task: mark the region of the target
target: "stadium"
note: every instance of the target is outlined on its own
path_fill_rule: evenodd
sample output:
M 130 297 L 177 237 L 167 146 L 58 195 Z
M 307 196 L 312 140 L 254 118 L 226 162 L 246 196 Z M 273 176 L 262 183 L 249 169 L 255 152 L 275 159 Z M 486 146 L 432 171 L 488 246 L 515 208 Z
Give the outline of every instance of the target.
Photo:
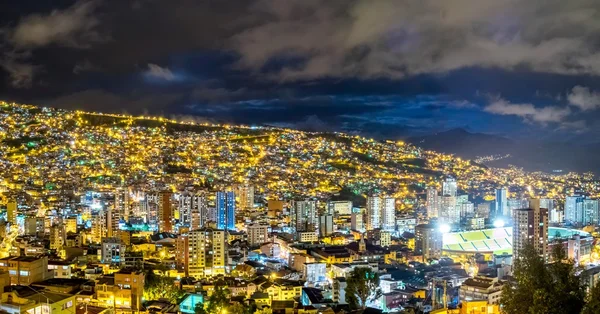
M 505 227 L 501 228 L 496 228 L 471 231 L 449 233 L 443 234 L 442 251 L 444 255 L 467 257 L 477 253 L 489 256 L 493 255 L 512 254 L 512 227 Z M 579 230 L 565 228 L 549 227 L 548 232 L 549 237 L 548 242 L 551 246 L 561 242 L 555 240 L 562 240 L 563 244 L 568 251 L 570 256 L 576 252 L 580 253 L 573 257 L 582 258 L 590 254 L 593 244 L 593 237 L 589 233 Z M 579 241 L 575 235 L 578 235 Z

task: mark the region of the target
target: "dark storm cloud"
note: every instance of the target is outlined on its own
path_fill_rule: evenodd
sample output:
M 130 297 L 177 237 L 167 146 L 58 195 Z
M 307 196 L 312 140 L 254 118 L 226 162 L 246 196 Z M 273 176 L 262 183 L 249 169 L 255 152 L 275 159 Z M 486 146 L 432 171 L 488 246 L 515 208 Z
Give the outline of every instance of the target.
M 278 123 L 310 129 L 363 130 L 375 134 L 394 134 L 470 124 L 477 129 L 487 129 L 494 125 L 485 121 L 503 121 L 498 127 L 516 122 L 560 132 L 591 129 L 600 109 L 599 3 L 594 0 L 558 1 L 477 0 L 421 1 L 387 0 L 291 0 L 222 1 L 210 0 L 58 0 L 54 1 L 23 0 L 0 4 L 1 33 L 2 39 L 0 65 L 5 72 L 6 86 L 0 86 L 0 92 L 10 98 L 62 107 L 106 111 L 182 115 L 203 115 L 213 120 L 246 123 Z
M 525 66 L 536 71 L 572 74 L 588 73 L 596 75 L 600 73 L 597 34 L 600 29 L 599 4 L 594 0 L 560 1 L 524 1 L 508 0 L 488 1 L 466 0 L 440 1 L 435 0 L 415 1 L 387 0 L 323 1 L 313 0 L 291 1 L 263 0 L 251 7 L 254 14 L 263 14 L 268 17 L 257 25 L 246 29 L 233 37 L 233 48 L 241 55 L 240 66 L 257 70 L 273 58 L 282 55 L 290 55 L 304 60 L 301 66 L 285 67 L 276 73 L 277 78 L 284 80 L 309 79 L 321 77 L 402 77 L 419 73 L 436 73 L 474 66 L 510 69 Z

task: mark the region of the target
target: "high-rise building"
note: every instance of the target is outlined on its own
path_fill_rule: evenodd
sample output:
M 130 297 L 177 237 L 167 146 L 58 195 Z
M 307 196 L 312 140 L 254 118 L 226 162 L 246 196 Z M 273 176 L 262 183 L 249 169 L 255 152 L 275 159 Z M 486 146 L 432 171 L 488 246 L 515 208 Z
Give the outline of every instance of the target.
M 26 217 L 24 221 L 24 231 L 25 235 L 43 235 L 44 233 L 44 218 L 42 217 Z
M 513 217 L 512 212 L 517 209 L 529 208 L 529 200 L 527 199 L 515 198 L 517 199 L 507 199 L 507 205 L 508 209 L 507 210 L 509 214 L 510 215 L 506 217 Z
M 366 230 L 371 230 L 376 229 L 381 227 L 381 209 L 382 205 L 381 202 L 381 198 L 377 196 L 371 196 L 367 198 L 366 219 Z
M 290 215 L 292 225 L 295 229 L 296 232 L 315 232 L 317 227 L 318 222 L 317 217 L 317 205 L 316 201 L 308 200 L 303 201 L 294 201 L 290 209 L 291 215 Z
M 189 242 L 189 233 L 179 235 L 176 241 L 176 253 L 175 258 L 176 266 L 179 271 L 183 271 L 186 277 L 189 276 L 189 260 L 190 256 L 189 251 L 190 247 Z
M 113 217 L 118 217 L 128 223 L 131 215 L 131 211 L 130 202 L 129 192 L 128 188 L 118 188 L 114 193 L 114 207 L 115 211 L 113 213 Z
M 91 235 L 91 242 L 99 244 L 103 240 L 101 239 L 108 236 L 108 215 L 104 210 L 100 210 L 96 213 L 93 213 L 91 217 L 91 228 L 92 226 Z
M 253 209 L 254 205 L 254 193 L 255 191 L 254 186 L 247 184 L 241 184 L 234 186 L 234 193 L 238 203 L 238 208 L 242 210 L 249 210 Z
M 595 225 L 599 223 L 599 203 L 597 199 L 583 199 L 583 213 L 581 221 L 581 225 Z
M 16 199 L 10 199 L 7 204 L 7 222 L 11 225 L 11 229 L 12 227 L 16 227 L 17 223 L 17 212 L 18 214 L 17 208 L 18 208 Z
M 387 230 L 395 230 L 395 199 L 391 197 L 377 196 L 369 196 L 367 199 L 367 203 L 366 230 L 371 230 L 380 228 Z
M 458 189 L 457 188 L 457 183 L 455 179 L 450 177 L 446 179 L 443 183 L 443 191 L 442 196 L 457 196 Z
M 357 231 L 364 232 L 365 230 L 363 220 L 363 214 L 361 210 L 352 213 L 351 216 L 351 229 Z
M 50 228 L 50 249 L 58 251 L 61 250 L 66 243 L 66 237 L 65 226 L 61 223 L 57 223 Z
M 70 233 L 77 233 L 77 218 L 75 217 L 69 217 L 64 220 L 65 224 L 65 230 L 67 234 Z
M 173 232 L 173 224 L 174 214 L 172 201 L 173 193 L 169 191 L 162 191 L 158 193 L 157 205 L 158 215 L 158 223 L 159 231 L 164 232 Z
M 416 255 L 423 255 L 423 261 L 430 259 L 435 259 L 441 257 L 442 243 L 442 235 L 440 231 L 436 229 L 434 225 L 430 224 L 423 224 L 415 226 L 415 249 L 414 251 Z
M 426 202 L 427 212 L 427 216 L 430 218 L 434 218 L 439 216 L 439 212 L 440 198 L 437 189 L 433 188 L 434 187 L 429 187 L 427 190 L 427 198 Z
M 182 225 L 188 227 L 193 230 L 203 227 L 208 214 L 208 206 L 207 199 L 203 191 L 194 192 L 186 191 L 179 195 L 179 203 L 178 208 L 180 221 Z
M 335 215 L 351 215 L 353 206 L 352 201 L 331 201 L 329 202 L 328 203 L 328 214 Z
M 247 227 L 248 239 L 248 243 L 251 245 L 259 245 L 268 242 L 268 227 L 270 227 L 266 224 L 253 223 L 255 224 L 248 225 Z
M 503 188 L 499 189 L 496 189 L 495 196 L 495 210 L 496 216 L 502 216 L 509 217 L 510 213 L 508 209 L 507 198 L 507 189 Z
M 190 231 L 188 235 L 189 247 L 189 266 L 188 264 L 189 275 L 195 278 L 203 278 L 221 274 L 225 275 L 226 257 L 227 250 L 226 245 L 226 231 L 221 229 L 202 228 L 197 230 Z
M 583 205 L 585 197 L 576 195 L 574 196 L 567 196 L 565 203 L 565 208 L 564 212 L 565 216 L 565 221 L 569 222 L 573 224 L 582 224 L 584 220 L 583 216 L 584 212 Z
M 516 260 L 519 256 L 520 252 L 527 244 L 532 245 L 535 250 L 546 260 L 548 257 L 548 210 L 540 207 L 540 199 L 530 199 L 530 208 L 519 209 L 513 210 L 513 255 Z
M 120 220 L 119 217 L 119 213 L 116 209 L 112 209 L 110 208 L 106 210 L 106 218 L 107 236 L 110 237 L 117 237 L 119 232 L 119 224 Z
M 564 211 L 557 208 L 553 208 L 549 213 L 549 222 L 559 224 L 564 222 Z
M 118 264 L 120 265 L 123 260 L 126 250 L 126 246 L 122 242 L 120 238 L 115 237 L 106 238 L 102 239 L 101 254 L 101 262 L 108 264 Z
M 333 223 L 333 215 L 321 215 L 319 218 L 319 236 L 324 237 L 332 234 L 334 230 Z
M 236 210 L 235 195 L 233 191 L 228 191 L 224 192 L 217 192 L 216 199 L 216 214 L 217 228 L 222 229 L 228 231 L 235 230 L 235 212 Z
M 465 218 L 474 217 L 475 215 L 475 211 L 474 204 L 471 202 L 461 202 L 463 203 L 459 203 L 456 205 L 459 212 L 461 218 Z
M 442 218 L 442 221 L 452 224 L 459 223 L 460 221 L 460 209 L 457 205 L 457 197 L 453 196 L 446 195 L 442 197 L 441 196 L 440 218 Z
M 476 213 L 476 217 L 483 218 L 489 218 L 490 214 L 490 202 L 485 202 L 477 205 L 475 215 Z
M 381 227 L 383 230 L 394 231 L 396 227 L 396 219 L 395 202 L 395 198 L 389 197 L 382 197 L 382 212 L 381 216 L 382 218 L 382 222 Z

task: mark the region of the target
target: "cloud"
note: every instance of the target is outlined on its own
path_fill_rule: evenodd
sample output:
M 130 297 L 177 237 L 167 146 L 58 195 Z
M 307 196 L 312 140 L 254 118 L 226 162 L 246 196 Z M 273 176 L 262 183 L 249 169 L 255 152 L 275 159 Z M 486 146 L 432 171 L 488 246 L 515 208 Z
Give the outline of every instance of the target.
M 94 16 L 94 12 L 98 5 L 99 1 L 87 0 L 80 0 L 70 7 L 63 10 L 54 10 L 48 14 L 33 14 L 22 18 L 14 28 L 8 31 L 10 41 L 16 48 L 23 49 L 28 49 L 42 47 L 52 44 L 81 48 L 88 47 L 90 43 L 101 40 L 100 34 L 95 30 L 100 21 Z
M 486 112 L 499 115 L 510 115 L 517 116 L 529 121 L 545 124 L 553 122 L 561 122 L 571 114 L 570 108 L 563 108 L 551 106 L 543 107 L 539 108 L 530 103 L 518 104 L 514 104 L 502 99 L 497 99 L 483 109 Z
M 229 46 L 240 54 L 239 67 L 260 72 L 274 60 L 289 58 L 296 61 L 276 69 L 272 76 L 281 80 L 313 79 L 327 77 L 360 77 L 364 78 L 385 77 L 397 78 L 415 74 L 445 72 L 468 67 L 492 67 L 510 69 L 526 67 L 535 71 L 568 74 L 600 74 L 599 50 L 593 39 L 600 29 L 600 22 L 596 17 L 600 12 L 600 8 L 594 0 L 563 1 L 555 0 L 549 1 L 535 0 L 524 2 L 513 0 L 486 1 L 468 0 L 440 1 L 436 0 L 410 1 L 378 0 L 330 1 L 304 0 L 294 1 L 262 0 L 251 9 L 251 15 L 264 17 L 234 36 Z
M 150 63 L 149 65 L 148 63 L 148 70 L 145 72 L 146 76 L 150 77 L 164 80 L 168 81 L 172 81 L 176 79 L 175 75 L 173 74 L 171 70 L 165 67 L 161 67 L 155 64 Z
M 583 111 L 593 110 L 600 107 L 600 93 L 592 91 L 591 92 L 589 88 L 577 85 L 579 86 L 575 86 L 567 96 L 567 99 L 570 105 L 577 107 Z
M 31 86 L 34 75 L 38 69 L 36 66 L 24 60 L 30 56 L 26 53 L 7 52 L 0 60 L 0 67 L 6 71 L 9 75 L 10 83 L 13 87 L 20 88 L 25 88 Z
M 0 45 L 3 55 L 0 59 L 0 65 L 9 75 L 12 86 L 18 88 L 31 87 L 35 74 L 43 67 L 30 61 L 33 49 L 55 45 L 76 48 L 88 48 L 90 43 L 100 41 L 101 37 L 95 29 L 99 22 L 93 14 L 99 2 L 95 0 L 81 0 L 63 10 L 54 10 L 47 14 L 31 14 L 20 19 L 14 28 L 0 28 L 0 39 L 4 41 L 4 45 Z M 73 71 L 77 74 L 79 69 L 76 65 Z
M 575 121 L 565 121 L 560 123 L 557 129 L 558 130 L 575 130 L 577 134 L 578 133 L 582 133 L 588 129 L 587 124 L 584 120 L 577 120 Z
M 73 73 L 76 74 L 80 74 L 84 72 L 90 72 L 102 70 L 99 67 L 93 64 L 87 59 L 83 60 L 85 61 L 79 62 L 73 67 Z

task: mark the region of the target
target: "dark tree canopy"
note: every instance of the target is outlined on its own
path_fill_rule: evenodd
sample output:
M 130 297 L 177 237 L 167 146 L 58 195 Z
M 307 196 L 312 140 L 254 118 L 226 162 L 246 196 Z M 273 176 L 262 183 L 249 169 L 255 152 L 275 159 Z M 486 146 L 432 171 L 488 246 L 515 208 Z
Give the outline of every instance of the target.
M 515 282 L 505 285 L 500 302 L 504 313 L 510 314 L 537 313 L 559 314 L 564 313 L 580 313 L 585 303 L 585 289 L 576 273 L 574 262 L 568 259 L 561 245 L 557 245 L 551 255 L 552 263 L 547 265 L 543 259 L 532 246 L 525 247 L 520 254 L 520 259 L 515 261 L 513 274 Z
M 365 309 L 367 302 L 373 301 L 381 296 L 381 291 L 379 285 L 380 280 L 378 274 L 369 268 L 364 267 L 360 267 L 354 269 L 347 278 L 346 299 L 352 309 Z

